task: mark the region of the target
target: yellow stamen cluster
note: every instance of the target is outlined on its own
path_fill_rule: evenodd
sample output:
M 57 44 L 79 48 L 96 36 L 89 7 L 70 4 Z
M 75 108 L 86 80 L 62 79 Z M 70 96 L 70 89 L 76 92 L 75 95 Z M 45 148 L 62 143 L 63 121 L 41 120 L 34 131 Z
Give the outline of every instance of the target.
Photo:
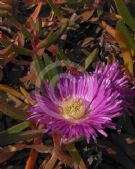
M 66 99 L 62 102 L 61 107 L 61 113 L 65 119 L 72 121 L 82 119 L 80 118 L 84 117 L 85 113 L 85 106 L 84 102 L 80 99 L 76 98 L 69 98 L 67 99 Z

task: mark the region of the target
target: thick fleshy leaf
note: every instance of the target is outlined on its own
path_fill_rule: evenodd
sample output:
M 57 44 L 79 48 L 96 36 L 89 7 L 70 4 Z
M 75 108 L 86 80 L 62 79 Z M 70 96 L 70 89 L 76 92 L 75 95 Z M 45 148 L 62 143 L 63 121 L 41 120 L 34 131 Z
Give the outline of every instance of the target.
M 63 49 L 60 47 L 58 49 L 58 56 L 57 56 L 59 60 L 68 60 L 68 59 L 65 54 Z
M 7 130 L 8 133 L 11 134 L 15 134 L 19 133 L 30 126 L 31 124 L 31 122 L 29 121 L 25 121 L 12 127 L 8 129 Z
M 115 2 L 117 9 L 119 13 L 123 18 L 127 24 L 131 27 L 131 29 L 135 30 L 135 20 L 130 13 L 125 3 L 124 4 L 124 0 L 115 0 Z
M 127 27 L 124 23 L 123 21 L 119 21 L 118 23 L 117 21 L 117 24 L 116 28 L 122 33 L 123 37 L 125 37 L 126 40 L 128 45 L 131 49 L 135 50 L 135 41 L 129 32 Z
M 49 33 L 49 34 L 46 39 L 45 39 L 40 42 L 39 43 L 37 46 L 38 49 L 40 49 L 50 45 L 56 42 L 56 41 L 63 33 L 66 29 L 68 25 L 68 23 L 67 21 L 64 25 L 55 32 L 53 33 Z
M 134 74 L 133 69 L 133 61 L 131 51 L 128 47 L 128 46 L 127 42 L 125 38 L 119 30 L 115 29 L 106 23 L 107 22 L 102 21 L 101 26 L 115 39 L 118 43 L 120 47 L 122 56 L 124 61 L 125 66 L 127 67 L 131 75 L 133 75 Z
M 58 75 L 57 68 L 57 62 L 55 63 L 53 63 L 52 59 L 47 55 L 45 55 L 44 58 L 44 62 L 37 56 L 35 60 L 35 65 L 37 72 L 39 75 L 40 79 L 44 82 L 45 80 L 49 80 L 52 85 L 54 86 L 56 81 L 57 81 L 57 78 L 53 78 L 56 77 Z
M 13 25 L 19 30 L 21 30 L 22 26 L 16 19 L 15 17 L 9 16 L 7 18 L 9 23 Z
M 24 111 L 20 109 L 18 109 L 12 106 L 10 106 L 5 102 L 1 100 L 0 101 L 0 111 L 4 114 L 14 119 L 24 121 L 26 118 L 27 113 Z
M 57 4 L 53 4 L 55 3 L 51 0 L 48 0 L 48 2 L 50 6 L 54 12 L 57 17 L 60 17 L 61 15 L 61 13 L 59 9 L 56 5 Z
M 53 63 L 53 62 L 49 56 L 47 55 L 44 56 L 45 66 L 47 67 L 45 67 L 43 72 L 44 76 L 44 79 L 48 79 L 52 85 L 53 86 L 55 86 L 56 82 L 58 78 L 58 73 L 57 69 L 58 67 L 57 62 Z
M 87 169 L 87 168 L 83 160 L 78 152 L 78 151 L 73 143 L 70 144 L 66 146 L 68 147 L 66 147 L 70 154 L 74 160 L 78 165 L 79 168 L 82 169 Z
M 26 38 L 31 40 L 33 37 L 32 33 L 29 32 L 28 29 L 27 29 L 24 27 L 22 27 L 22 30 L 21 30 L 23 34 Z
M 18 91 L 9 86 L 2 84 L 0 84 L 0 90 L 10 94 L 18 98 L 23 99 L 24 99 L 24 96 Z
M 0 1 L 0 10 L 4 10 L 11 11 L 12 10 L 12 6 L 8 4 L 2 3 Z
M 88 67 L 93 61 L 97 56 L 99 51 L 97 47 L 96 49 L 94 49 L 91 53 L 87 54 L 87 57 L 84 62 L 84 68 L 87 69 Z
M 12 45 L 9 45 L 9 46 L 5 48 L 0 51 L 0 58 L 4 58 L 5 57 L 11 53 L 12 53 L 13 50 Z
M 44 81 L 44 76 L 42 72 L 42 71 L 44 67 L 43 61 L 38 57 L 40 56 L 37 56 L 34 61 L 34 63 L 36 70 L 39 75 L 41 80 Z
M 23 144 L 19 143 L 21 144 L 10 145 L 5 147 L 1 149 L 0 148 L 0 153 L 9 153 L 13 152 L 11 153 L 18 151 L 20 151 L 26 148 L 29 149 L 33 149 L 37 151 L 37 152 L 46 153 L 52 153 L 53 147 L 46 146 L 41 144 L 33 144 L 31 145 Z
M 25 97 L 29 97 L 31 95 L 21 86 L 20 85 L 20 89 L 23 94 Z
M 1 44 L 5 47 L 9 47 L 7 46 L 11 45 L 11 42 L 8 40 L 4 38 L 5 39 L 1 38 L 0 39 L 0 44 Z
M 16 142 L 25 140 L 36 137 L 43 134 L 44 133 L 44 129 L 39 129 L 41 130 L 30 130 L 23 132 L 15 134 L 11 134 L 7 131 L 0 132 L 0 146 L 3 146 L 16 143 Z
M 26 27 L 17 21 L 15 17 L 9 16 L 7 18 L 9 23 L 15 26 L 18 30 L 22 31 L 22 32 L 26 38 L 31 39 L 32 39 L 33 36 L 32 33 L 29 32 Z
M 40 1 L 37 6 L 33 13 L 32 13 L 30 17 L 35 23 L 39 14 L 43 3 Z
M 28 56 L 32 56 L 33 54 L 34 53 L 30 50 L 26 48 L 22 47 L 21 47 L 14 45 L 14 51 L 18 54 L 20 54 Z

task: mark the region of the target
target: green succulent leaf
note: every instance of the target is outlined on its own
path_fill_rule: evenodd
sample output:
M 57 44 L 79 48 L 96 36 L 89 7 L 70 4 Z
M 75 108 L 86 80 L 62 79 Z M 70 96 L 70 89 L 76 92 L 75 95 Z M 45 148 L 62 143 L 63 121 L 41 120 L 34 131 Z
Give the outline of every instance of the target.
M 56 6 L 52 0 L 48 0 L 48 2 L 50 6 L 54 12 L 55 14 L 58 18 L 61 17 L 61 12 L 57 6 Z
M 117 21 L 117 26 L 116 27 L 123 35 L 123 36 L 126 40 L 128 45 L 131 49 L 135 50 L 135 41 L 129 32 L 128 28 L 127 27 L 124 23 L 123 21 L 119 21 L 118 23 Z
M 117 9 L 119 13 L 123 18 L 125 22 L 129 25 L 131 29 L 135 30 L 135 20 L 130 13 L 126 5 L 123 0 L 115 0 L 115 2 Z

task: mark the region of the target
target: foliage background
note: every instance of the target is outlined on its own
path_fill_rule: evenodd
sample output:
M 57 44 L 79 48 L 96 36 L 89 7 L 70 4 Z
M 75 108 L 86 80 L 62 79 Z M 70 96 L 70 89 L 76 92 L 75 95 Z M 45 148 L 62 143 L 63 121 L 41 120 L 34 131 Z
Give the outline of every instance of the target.
M 134 67 L 135 45 L 134 30 L 135 32 L 135 1 L 125 0 L 57 0 L 54 1 L 50 0 L 46 1 L 34 0 L 22 0 L 17 1 L 13 0 L 1 0 L 0 3 L 0 147 L 0 169 L 32 169 L 44 168 L 49 169 L 53 168 L 57 169 L 64 168 L 75 168 L 74 163 L 79 163 L 79 168 L 104 169 L 135 169 L 135 117 L 126 115 L 117 121 L 118 124 L 117 131 L 108 130 L 109 138 L 107 139 L 99 137 L 97 145 L 91 141 L 89 145 L 82 139 L 74 145 L 65 146 L 62 151 L 59 148 L 59 138 L 55 134 L 52 138 L 44 133 L 44 126 L 35 126 L 34 122 L 26 121 L 28 110 L 34 103 L 30 95 L 36 89 L 42 89 L 43 82 L 48 78 L 54 86 L 55 82 L 52 78 L 64 71 L 70 71 L 75 73 L 94 70 L 97 60 L 104 63 L 117 61 L 121 64 L 121 68 L 128 76 L 133 86 L 134 82 Z M 57 60 L 61 65 L 52 67 L 48 71 L 48 65 L 53 65 Z M 54 152 L 57 152 L 57 159 L 54 160 Z

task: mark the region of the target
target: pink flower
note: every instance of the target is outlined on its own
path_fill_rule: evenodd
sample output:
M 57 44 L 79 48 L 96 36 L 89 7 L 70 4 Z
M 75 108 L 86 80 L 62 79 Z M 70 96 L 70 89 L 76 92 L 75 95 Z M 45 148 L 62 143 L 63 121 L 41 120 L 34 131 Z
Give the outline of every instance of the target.
M 91 136 L 95 141 L 99 133 L 106 137 L 107 137 L 107 133 L 103 130 L 106 128 L 110 128 L 115 129 L 116 125 L 112 121 L 113 118 L 120 116 L 123 108 L 126 101 L 126 94 L 123 94 L 123 89 L 125 90 L 132 91 L 128 85 L 128 81 L 119 68 L 118 64 L 109 65 L 105 66 L 98 64 L 94 73 L 89 74 L 85 74 L 81 76 L 77 76 L 69 74 L 65 74 L 65 76 L 61 76 L 57 82 L 55 89 L 54 90 L 48 82 L 45 86 L 46 92 L 44 95 L 36 94 L 35 97 L 37 104 L 30 109 L 31 114 L 29 118 L 35 120 L 39 124 L 43 124 L 51 131 L 55 132 L 59 132 L 62 140 L 70 141 L 73 138 L 77 138 L 85 136 L 89 143 Z

